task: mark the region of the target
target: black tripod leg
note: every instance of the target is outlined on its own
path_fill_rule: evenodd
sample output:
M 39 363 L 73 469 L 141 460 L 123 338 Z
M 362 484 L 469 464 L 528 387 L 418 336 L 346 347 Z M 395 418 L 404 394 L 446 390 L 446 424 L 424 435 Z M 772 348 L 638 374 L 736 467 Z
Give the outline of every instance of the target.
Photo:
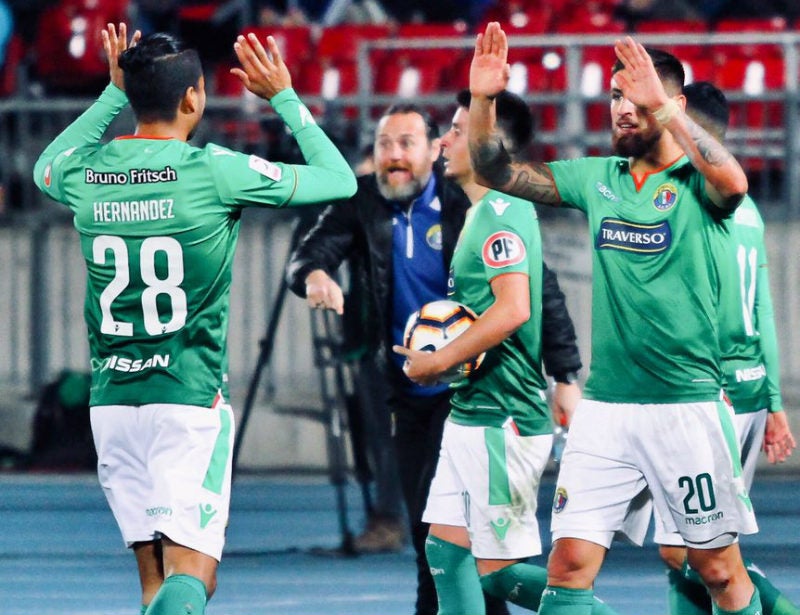
M 258 387 L 264 367 L 269 364 L 271 359 L 278 326 L 289 287 L 284 267 L 281 271 L 281 281 L 276 295 L 270 310 L 270 316 L 265 335 L 259 342 L 260 350 L 255 369 L 250 382 L 241 417 L 236 432 L 232 460 L 232 482 L 236 478 L 239 456 L 246 429 L 250 418 Z M 285 260 L 287 264 L 303 233 L 308 226 L 302 223 L 301 217 L 293 221 L 292 232 Z

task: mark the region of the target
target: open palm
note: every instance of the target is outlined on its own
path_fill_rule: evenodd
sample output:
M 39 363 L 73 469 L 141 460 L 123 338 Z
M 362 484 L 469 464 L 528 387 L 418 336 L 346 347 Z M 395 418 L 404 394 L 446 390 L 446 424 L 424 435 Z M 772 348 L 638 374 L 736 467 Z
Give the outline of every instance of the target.
M 476 41 L 475 51 L 470 69 L 470 90 L 473 96 L 479 96 L 492 97 L 504 90 L 508 82 L 510 69 L 507 62 L 508 52 L 508 44 L 506 36 L 498 22 L 492 22 L 487 25 L 485 33 L 479 34 Z

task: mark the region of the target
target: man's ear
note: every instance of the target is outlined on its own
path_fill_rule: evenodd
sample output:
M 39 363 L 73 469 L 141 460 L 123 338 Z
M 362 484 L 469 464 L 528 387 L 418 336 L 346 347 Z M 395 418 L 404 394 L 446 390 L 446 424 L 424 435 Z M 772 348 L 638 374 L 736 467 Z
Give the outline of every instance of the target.
M 198 90 L 193 86 L 189 86 L 186 90 L 180 104 L 180 111 L 185 114 L 189 115 L 194 113 L 196 111 L 198 103 Z
M 431 162 L 434 163 L 437 161 L 440 156 L 441 152 L 441 138 L 436 138 L 431 140 L 430 150 L 431 152 Z

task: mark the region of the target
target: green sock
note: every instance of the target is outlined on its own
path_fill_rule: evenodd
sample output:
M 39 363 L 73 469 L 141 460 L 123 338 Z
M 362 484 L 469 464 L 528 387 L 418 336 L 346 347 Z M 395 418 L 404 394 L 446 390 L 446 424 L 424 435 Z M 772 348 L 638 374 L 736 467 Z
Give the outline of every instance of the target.
M 721 608 L 716 604 L 712 602 L 712 615 L 762 615 L 763 612 L 758 589 L 755 588 L 749 605 L 738 611 L 727 611 Z
M 542 567 L 525 563 L 516 563 L 481 577 L 481 584 L 485 592 L 506 600 L 533 611 L 538 611 L 540 606 L 542 593 L 547 584 L 547 571 Z M 592 615 L 617 615 L 614 611 L 604 603 L 595 597 L 592 609 Z
M 594 602 L 593 591 L 590 589 L 573 589 L 549 586 L 543 592 L 540 606 L 539 615 L 589 615 L 593 612 Z
M 749 561 L 744 561 L 749 577 L 759 592 L 764 615 L 800 615 L 800 610 L 795 606 L 769 581 L 761 570 L 756 565 Z
M 492 595 L 506 600 L 534 611 L 538 611 L 542 593 L 547 584 L 547 573 L 544 568 L 526 563 L 516 563 L 486 575 L 481 576 L 480 581 L 484 591 Z
M 706 588 L 697 575 L 686 575 L 680 571 L 669 569 L 668 574 L 668 602 L 670 615 L 706 615 L 711 613 L 711 600 Z
M 183 574 L 176 574 L 167 577 L 147 609 L 145 615 L 204 615 L 205 607 L 207 600 L 205 584 L 196 577 Z
M 483 594 L 474 558 L 469 550 L 433 536 L 428 536 L 425 543 L 425 551 L 436 588 L 439 606 L 438 615 L 485 615 L 485 608 Z

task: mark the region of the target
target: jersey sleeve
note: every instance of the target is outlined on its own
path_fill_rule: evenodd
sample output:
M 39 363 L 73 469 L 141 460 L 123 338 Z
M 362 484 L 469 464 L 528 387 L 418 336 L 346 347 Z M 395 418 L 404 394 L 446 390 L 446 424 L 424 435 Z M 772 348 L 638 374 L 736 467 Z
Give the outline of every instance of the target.
M 41 154 L 34 166 L 33 179 L 37 187 L 53 199 L 63 202 L 64 197 L 60 180 L 63 169 L 71 162 L 70 155 L 79 147 L 99 142 L 111 122 L 127 104 L 128 100 L 124 92 L 112 84 L 109 84 L 94 103 L 51 142 Z
M 765 247 L 763 243 L 759 248 L 759 258 L 757 274 L 755 310 L 759 333 L 759 341 L 764 358 L 770 402 L 769 401 L 769 412 L 777 412 L 783 410 L 783 405 L 780 387 L 780 368 L 779 353 L 777 337 L 768 271 L 768 266 Z
M 307 163 L 306 165 L 290 165 L 296 176 L 296 187 L 290 198 L 289 205 L 302 205 L 350 198 L 355 192 L 357 187 L 355 177 L 345 158 L 326 134 L 318 125 L 310 112 L 297 96 L 293 89 L 290 88 L 279 93 L 270 100 L 272 106 L 284 121 L 294 136 Z
M 587 200 L 583 192 L 583 183 L 580 179 L 592 176 L 586 169 L 587 158 L 577 158 L 579 159 L 561 160 L 546 163 L 553 175 L 555 185 L 561 199 L 562 204 L 586 212 L 587 208 Z
M 530 264 L 535 222 L 535 211 L 529 202 L 516 200 L 510 203 L 502 198 L 490 194 L 488 202 L 483 204 L 481 215 L 474 223 L 482 229 L 481 256 L 487 281 L 505 273 L 524 273 L 530 276 Z

